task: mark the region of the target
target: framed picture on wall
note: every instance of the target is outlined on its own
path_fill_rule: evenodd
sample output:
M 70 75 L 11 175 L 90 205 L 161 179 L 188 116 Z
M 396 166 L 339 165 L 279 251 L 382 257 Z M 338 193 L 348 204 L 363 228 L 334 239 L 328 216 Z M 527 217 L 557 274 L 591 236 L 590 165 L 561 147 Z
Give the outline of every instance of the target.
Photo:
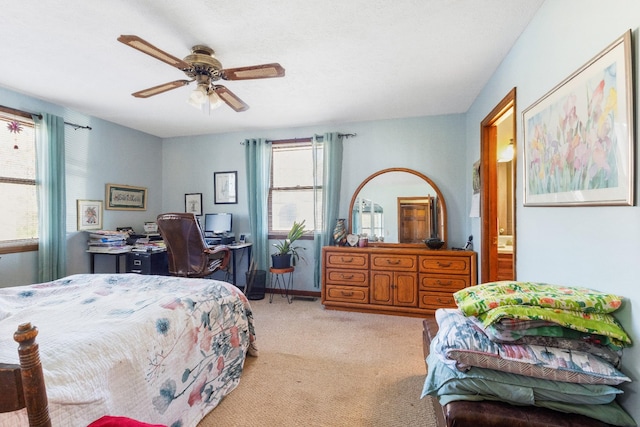
M 214 172 L 214 204 L 237 204 L 237 171 L 228 171 L 226 172 Z
M 103 217 L 103 201 L 93 200 L 77 200 L 77 231 L 90 230 L 95 230 L 102 229 Z
M 185 212 L 192 213 L 197 216 L 201 216 L 203 214 L 202 209 L 202 193 L 190 193 L 185 195 Z
M 524 142 L 524 206 L 633 205 L 635 166 L 633 144 L 634 139 L 633 88 L 631 54 L 631 30 L 627 32 L 523 112 Z
M 125 185 L 111 184 L 106 184 L 106 195 L 107 203 L 106 208 L 113 210 L 146 210 L 147 196 L 147 189 L 143 187 L 137 187 Z

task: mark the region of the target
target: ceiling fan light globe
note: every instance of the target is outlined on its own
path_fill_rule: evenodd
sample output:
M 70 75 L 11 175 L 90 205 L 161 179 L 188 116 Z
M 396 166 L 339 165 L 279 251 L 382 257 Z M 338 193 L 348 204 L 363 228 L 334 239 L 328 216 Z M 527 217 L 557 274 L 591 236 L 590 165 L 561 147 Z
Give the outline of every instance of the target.
M 215 91 L 213 91 L 208 95 L 210 110 L 213 110 L 219 108 L 223 103 L 222 99 L 219 97 Z
M 192 91 L 188 100 L 189 104 L 197 108 L 199 108 L 206 102 L 207 98 L 206 89 L 201 86 L 198 87 Z

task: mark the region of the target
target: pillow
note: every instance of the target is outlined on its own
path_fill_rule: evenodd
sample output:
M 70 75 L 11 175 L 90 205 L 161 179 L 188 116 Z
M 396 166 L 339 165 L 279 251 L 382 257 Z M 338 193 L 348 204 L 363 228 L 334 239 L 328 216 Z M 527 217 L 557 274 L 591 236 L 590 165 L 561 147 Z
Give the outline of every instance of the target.
M 568 328 L 587 333 L 606 336 L 617 340 L 614 344 L 620 347 L 631 345 L 631 339 L 612 314 L 589 313 L 558 309 L 553 309 L 534 306 L 518 305 L 510 305 L 508 306 L 500 306 L 477 316 L 484 326 L 489 326 L 505 318 L 531 320 L 547 320 Z
M 491 396 L 499 400 L 520 405 L 535 405 L 537 401 L 543 400 L 577 404 L 604 404 L 609 403 L 615 399 L 616 395 L 622 393 L 621 389 L 608 385 L 601 385 L 581 384 L 551 381 L 488 369 L 473 367 L 468 372 L 462 372 L 456 369 L 452 369 L 444 363 L 435 354 L 430 353 L 427 359 L 428 370 L 422 392 L 421 398 L 430 395 L 437 397 L 448 394 L 457 394 Z
M 484 332 L 458 310 L 450 309 L 438 309 L 435 316 L 440 329 L 433 341 L 433 349 L 444 361 L 461 369 L 467 369 L 472 366 L 491 369 L 544 379 L 574 383 L 615 385 L 632 380 L 609 363 L 589 353 L 541 346 L 504 344 L 491 342 Z
M 618 309 L 622 303 L 621 297 L 585 288 L 561 286 L 542 283 L 528 282 L 501 281 L 482 284 L 457 291 L 453 296 L 459 309 L 466 315 L 478 315 L 503 305 L 530 305 L 549 308 L 554 308 L 592 313 L 609 313 Z

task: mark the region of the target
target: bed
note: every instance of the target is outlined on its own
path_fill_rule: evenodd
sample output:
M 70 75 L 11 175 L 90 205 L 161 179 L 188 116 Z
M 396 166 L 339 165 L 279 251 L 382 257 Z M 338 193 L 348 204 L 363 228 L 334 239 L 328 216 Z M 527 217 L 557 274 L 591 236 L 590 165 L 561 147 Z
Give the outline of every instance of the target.
M 170 426 L 193 427 L 239 384 L 246 355 L 257 356 L 256 338 L 251 307 L 245 295 L 232 284 L 215 280 L 129 274 L 80 274 L 45 283 L 0 289 L 0 362 L 18 363 L 17 346 L 12 337 L 17 326 L 28 321 L 39 328 L 38 340 L 48 396 L 50 415 L 54 426 L 85 426 L 105 415 L 124 416 L 144 422 Z M 26 410 L 0 415 L 0 427 L 26 426 Z
M 622 348 L 632 345 L 631 340 L 612 314 L 623 304 L 621 297 L 587 289 L 538 283 L 505 281 L 484 284 L 457 292 L 454 296 L 458 309 L 438 309 L 434 318 L 424 322 L 425 353 L 428 370 L 422 396 L 435 396 L 441 404 L 447 426 L 581 426 L 636 426 L 635 422 L 616 401 L 622 391 L 618 386 L 632 380 L 621 371 Z

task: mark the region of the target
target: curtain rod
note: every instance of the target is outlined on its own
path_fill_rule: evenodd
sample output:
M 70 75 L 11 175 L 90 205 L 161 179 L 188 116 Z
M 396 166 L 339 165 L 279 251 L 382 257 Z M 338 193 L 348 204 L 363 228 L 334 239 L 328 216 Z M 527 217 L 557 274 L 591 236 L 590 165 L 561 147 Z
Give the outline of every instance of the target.
M 277 143 L 285 143 L 306 142 L 311 141 L 313 137 L 303 137 L 301 138 L 286 139 L 276 140 L 271 140 L 267 139 L 266 141 L 270 143 L 276 142 Z M 338 136 L 346 138 L 355 137 L 358 135 L 355 133 L 338 133 Z M 323 139 L 323 135 L 317 135 L 313 135 L 319 139 Z M 245 144 L 244 142 L 240 142 L 241 146 Z
M 3 106 L 0 105 L 0 111 L 4 111 L 8 113 L 16 115 L 27 118 L 31 118 L 32 116 L 36 116 L 40 119 L 42 119 L 42 114 L 31 113 L 9 107 Z M 70 126 L 74 128 L 74 130 L 83 129 L 92 130 L 91 126 L 86 126 L 68 122 L 65 121 L 64 124 Z

